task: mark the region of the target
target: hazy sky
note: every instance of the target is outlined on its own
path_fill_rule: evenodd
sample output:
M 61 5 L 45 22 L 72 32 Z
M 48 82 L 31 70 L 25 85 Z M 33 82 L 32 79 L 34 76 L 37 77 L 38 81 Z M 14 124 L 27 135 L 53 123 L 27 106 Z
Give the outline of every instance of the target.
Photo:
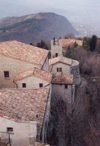
M 75 22 L 86 23 L 94 23 L 94 20 L 99 20 L 100 16 L 100 0 L 0 0 L 0 17 L 12 16 L 16 16 L 33 13 L 42 12 L 47 12 L 47 11 L 51 12 L 55 12 L 59 14 L 61 14 L 65 16 L 70 20 Z

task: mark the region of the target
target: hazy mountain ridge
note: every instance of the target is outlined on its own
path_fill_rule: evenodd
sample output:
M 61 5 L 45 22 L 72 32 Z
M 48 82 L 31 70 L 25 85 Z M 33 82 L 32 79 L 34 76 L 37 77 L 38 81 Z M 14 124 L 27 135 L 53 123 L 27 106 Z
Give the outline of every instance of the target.
M 73 27 L 69 21 L 64 17 L 56 14 L 54 13 L 40 13 L 36 14 L 33 14 L 20 17 L 9 17 L 1 19 L 0 20 L 0 41 L 4 41 L 9 40 L 16 39 L 16 40 L 28 43 L 35 41 L 38 41 L 42 39 L 45 40 L 50 40 L 54 37 L 63 37 L 65 34 L 70 33 L 77 34 L 77 32 Z

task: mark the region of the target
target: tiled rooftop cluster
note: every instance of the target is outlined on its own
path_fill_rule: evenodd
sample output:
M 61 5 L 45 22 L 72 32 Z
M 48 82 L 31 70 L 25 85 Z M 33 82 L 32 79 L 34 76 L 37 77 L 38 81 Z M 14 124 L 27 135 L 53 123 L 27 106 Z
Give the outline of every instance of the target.
M 83 44 L 82 40 L 69 39 L 61 39 L 62 43 L 62 47 L 64 48 L 72 45 L 76 42 L 79 46 L 82 46 L 82 42 Z
M 1 89 L 0 92 L 0 114 L 4 116 L 6 116 L 17 121 L 36 121 L 42 124 L 43 119 L 46 105 L 47 98 L 48 96 L 49 88 L 44 88 L 36 90 L 13 89 Z
M 13 120 L 17 122 L 33 121 L 37 123 L 39 123 L 40 127 L 45 125 L 44 118 L 46 117 L 43 115 L 49 115 L 48 110 L 46 111 L 48 104 L 50 88 L 42 87 L 43 88 L 33 89 L 19 89 L 15 88 L 9 89 L 11 88 L 0 89 L 0 117 L 8 118 L 9 120 Z M 41 69 L 46 62 L 48 55 L 48 51 L 44 49 L 25 44 L 21 42 L 13 41 L 8 41 L 6 42 L 1 42 L 0 45 L 0 55 L 3 56 L 17 60 L 24 61 L 22 62 L 27 62 L 31 64 L 33 64 L 34 69 L 30 69 L 17 75 L 14 80 L 15 81 L 21 80 L 28 77 L 33 76 L 38 77 L 35 79 L 39 78 L 43 80 L 48 82 L 50 85 L 52 77 L 53 76 L 49 72 L 42 70 Z M 37 146 L 46 146 L 45 144 L 37 143 Z M 38 68 L 34 67 L 35 64 Z M 18 64 L 19 66 L 21 65 L 19 64 Z M 46 65 L 45 69 L 47 67 Z
M 33 69 L 27 71 L 20 74 L 16 76 L 15 81 L 24 79 L 25 78 L 29 77 L 33 75 L 38 78 L 45 80 L 50 83 L 52 78 L 52 77 L 51 73 L 47 72 L 43 70 L 41 70 L 37 68 L 33 68 Z
M 79 65 L 79 62 L 75 60 L 61 56 L 56 57 L 51 59 L 49 59 L 49 66 L 51 69 L 51 66 L 55 64 L 61 62 L 59 63 L 63 63 L 70 66 L 74 66 Z
M 69 75 L 61 74 L 54 74 L 53 76 L 52 83 L 57 84 L 67 84 L 72 85 L 73 83 L 73 75 Z
M 39 66 L 41 67 L 44 63 L 46 58 L 47 58 L 48 52 L 49 51 L 36 47 L 26 44 L 22 43 L 23 42 L 13 41 L 6 41 L 8 42 L 4 42 L 0 43 L 0 54 L 5 56 L 17 59 L 23 61 L 38 65 Z

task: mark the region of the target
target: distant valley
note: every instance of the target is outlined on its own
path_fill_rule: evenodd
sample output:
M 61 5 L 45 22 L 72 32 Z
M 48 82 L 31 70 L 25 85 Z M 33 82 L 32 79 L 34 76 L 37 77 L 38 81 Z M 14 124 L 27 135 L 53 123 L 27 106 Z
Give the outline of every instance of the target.
M 50 40 L 54 37 L 60 38 L 58 37 L 64 37 L 67 33 L 71 33 L 75 35 L 77 34 L 77 32 L 73 27 L 71 23 L 64 17 L 60 15 L 58 15 L 54 13 L 37 13 L 39 14 L 34 14 L 18 17 L 9 17 L 1 19 L 0 20 L 0 41 L 16 40 L 21 41 L 27 43 L 35 42 L 41 40 L 41 39 L 46 40 Z

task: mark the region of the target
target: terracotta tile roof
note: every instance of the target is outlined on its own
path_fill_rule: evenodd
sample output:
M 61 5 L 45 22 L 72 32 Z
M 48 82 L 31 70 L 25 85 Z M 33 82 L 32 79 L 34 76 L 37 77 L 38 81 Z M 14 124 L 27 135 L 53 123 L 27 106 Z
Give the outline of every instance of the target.
M 60 62 L 68 65 L 72 65 L 72 59 L 66 58 L 67 57 L 63 57 L 59 56 L 61 57 L 57 57 L 55 58 L 49 59 L 49 65 L 52 65 L 58 62 Z
M 1 89 L 0 92 L 0 114 L 8 117 L 17 121 L 35 121 L 40 123 L 41 124 L 42 124 L 45 111 L 46 104 L 49 92 L 49 88 L 44 88 L 36 90 L 19 89 Z
M 79 46 L 83 46 L 82 45 L 83 42 L 81 40 L 69 39 L 61 39 L 62 43 L 62 47 L 64 48 L 74 44 L 76 42 Z
M 49 59 L 49 71 L 51 67 L 51 66 L 59 62 L 66 64 L 70 66 L 75 66 L 79 64 L 80 63 L 76 60 L 71 59 L 66 57 L 60 56 L 55 58 Z
M 59 74 L 54 74 L 52 79 L 52 83 L 55 84 L 73 84 L 73 75 L 69 75 Z
M 21 42 L 15 41 L 8 41 L 6 42 L 1 42 L 0 45 L 0 54 L 5 56 L 17 59 L 23 61 L 38 65 L 39 66 L 41 67 L 44 63 L 46 58 L 47 58 L 48 52 L 48 51 L 43 49 L 32 46 Z
M 27 71 L 20 74 L 16 76 L 15 81 L 21 80 L 28 77 L 33 76 L 37 77 L 46 81 L 50 83 L 52 78 L 52 74 L 43 70 L 37 68 L 33 68 L 33 69 Z

